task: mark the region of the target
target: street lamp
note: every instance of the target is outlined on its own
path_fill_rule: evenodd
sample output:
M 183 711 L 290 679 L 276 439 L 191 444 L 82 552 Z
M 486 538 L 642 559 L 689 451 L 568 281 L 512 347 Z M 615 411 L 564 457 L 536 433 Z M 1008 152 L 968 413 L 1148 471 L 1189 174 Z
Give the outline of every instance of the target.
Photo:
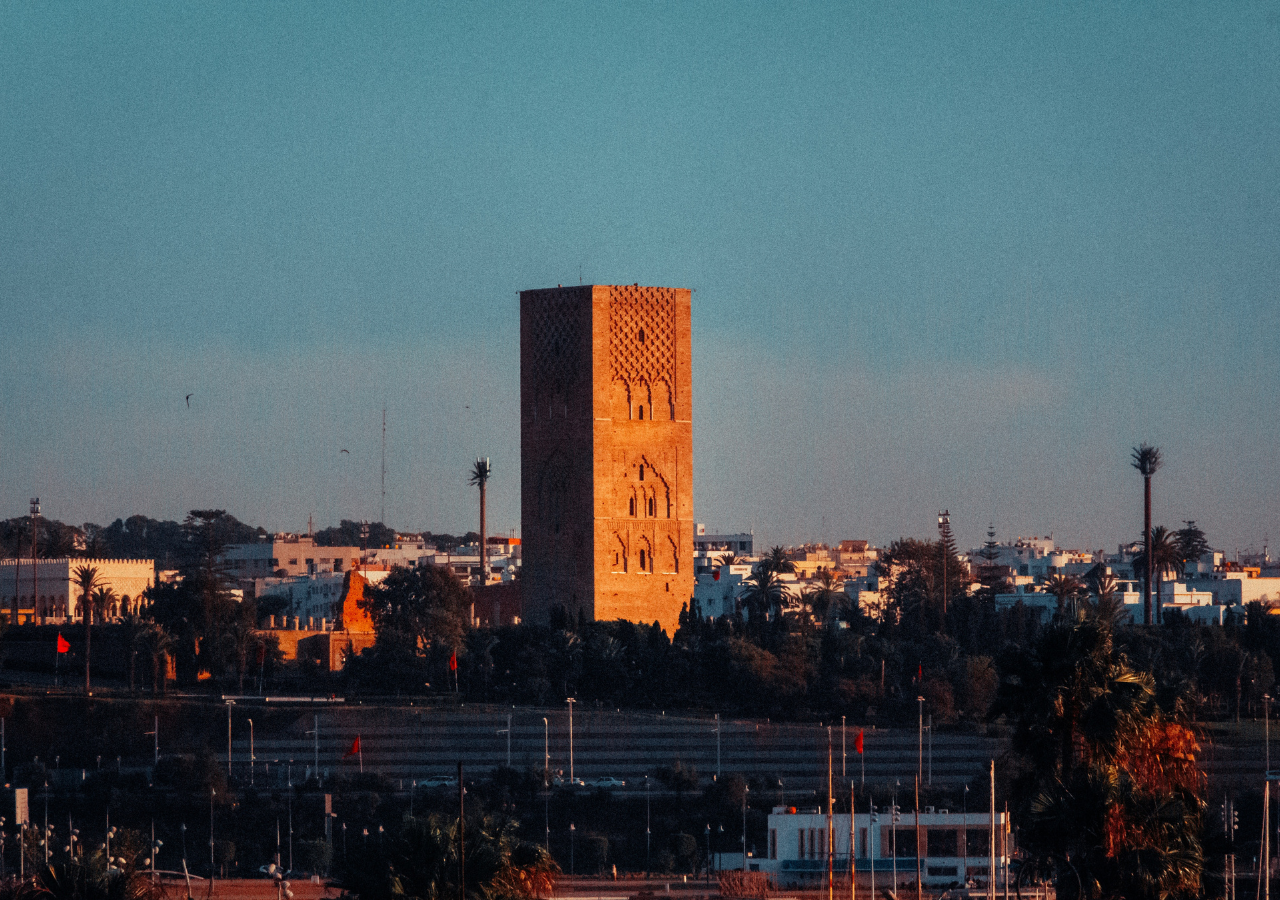
M 710 878 L 712 861 L 710 845 L 711 833 L 711 827 L 708 822 L 705 827 L 706 843 L 706 878 L 708 889 L 710 888 Z
M 923 780 L 923 707 L 924 697 L 921 695 L 917 697 L 918 705 L 918 769 L 917 776 L 918 780 Z
M 549 854 L 549 800 L 550 792 L 549 769 L 549 727 L 547 717 L 543 717 L 544 727 L 544 832 L 544 843 L 545 849 Z
M 569 746 L 570 786 L 576 786 L 576 782 L 574 776 L 574 752 L 573 729 L 573 704 L 576 703 L 576 699 L 571 697 L 566 700 L 568 706 Z
M 744 785 L 742 808 L 742 871 L 747 872 L 746 829 L 747 795 L 749 791 L 749 786 Z
M 644 776 L 646 804 L 646 878 L 650 873 L 650 868 L 651 825 L 650 784 L 649 775 Z
M 575 875 L 575 825 L 571 822 L 569 825 L 570 840 L 571 846 L 571 877 Z
M 249 754 L 250 768 L 250 780 L 251 788 L 254 784 L 254 763 L 256 758 L 254 751 L 254 721 L 250 718 L 247 720 L 250 732 Z

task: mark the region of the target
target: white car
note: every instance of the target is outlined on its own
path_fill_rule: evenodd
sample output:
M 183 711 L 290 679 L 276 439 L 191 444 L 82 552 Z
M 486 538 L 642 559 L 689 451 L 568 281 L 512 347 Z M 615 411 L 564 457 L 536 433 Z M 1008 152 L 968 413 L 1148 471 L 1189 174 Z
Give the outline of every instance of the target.
M 624 787 L 626 783 L 624 780 L 613 777 L 602 777 L 586 782 L 586 786 L 596 788 L 611 789 Z

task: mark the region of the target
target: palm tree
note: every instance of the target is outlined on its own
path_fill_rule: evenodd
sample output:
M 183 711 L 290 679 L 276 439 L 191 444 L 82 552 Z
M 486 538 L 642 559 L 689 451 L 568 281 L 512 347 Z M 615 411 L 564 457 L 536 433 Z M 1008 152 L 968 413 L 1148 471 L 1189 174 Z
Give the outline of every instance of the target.
M 153 676 L 153 697 L 161 693 L 164 684 L 167 679 L 168 661 L 174 646 L 174 640 L 164 628 L 156 624 L 150 624 L 135 638 L 135 643 L 147 653 L 151 663 Z
M 91 630 L 92 620 L 92 592 L 98 584 L 98 568 L 82 565 L 75 569 L 74 573 L 76 586 L 81 590 L 81 605 L 86 627 L 85 644 L 85 689 L 87 695 L 91 692 L 90 673 Z
M 1075 613 L 1075 602 L 1084 592 L 1084 586 L 1075 576 L 1060 574 L 1054 574 L 1047 579 L 1043 585 L 1047 593 L 1056 597 L 1059 613 L 1066 611 L 1069 602 L 1072 607 L 1072 612 Z
M 848 597 L 844 591 L 842 581 L 830 569 L 820 569 L 817 574 L 814 582 L 802 595 L 803 602 L 810 608 L 812 616 L 829 627 L 834 624 L 842 607 L 846 604 Z
M 761 628 L 771 612 L 780 611 L 790 593 L 781 582 L 778 574 L 763 561 L 744 582 L 745 588 L 741 596 L 741 600 L 748 610 L 750 623 L 758 623 Z
M 1200 844 L 1203 778 L 1196 765 L 1198 745 L 1178 702 L 1170 712 L 1158 703 L 1152 673 L 1133 669 L 1113 640 L 1113 624 L 1090 608 L 1074 619 L 1057 618 L 1033 646 L 1015 651 L 1004 662 L 998 709 L 1017 723 L 1013 743 L 1025 766 L 1015 793 L 1021 797 L 1023 827 L 1021 845 L 1027 856 L 1022 875 L 1056 874 L 1062 898 L 1167 898 L 1198 895 L 1204 855 Z
M 722 567 L 727 567 L 742 561 L 733 551 L 729 551 L 722 554 L 718 557 L 718 564 Z
M 1159 449 L 1143 443 L 1132 451 L 1132 466 L 1140 472 L 1144 481 L 1144 550 L 1148 551 L 1147 556 L 1147 564 L 1144 581 L 1144 624 L 1152 624 L 1151 580 L 1153 576 L 1152 559 L 1150 552 L 1151 542 L 1151 478 L 1161 467 L 1161 457 Z
M 785 550 L 780 546 L 774 546 L 768 552 L 759 565 L 768 568 L 776 574 L 795 573 L 795 565 L 788 557 Z
M 1162 593 L 1163 581 L 1167 574 L 1181 574 L 1185 567 L 1175 534 L 1163 526 L 1156 526 L 1150 532 L 1151 563 L 1148 567 L 1147 559 L 1148 555 L 1145 549 L 1135 556 L 1133 563 L 1135 571 L 1152 572 L 1155 582 L 1155 596 L 1154 608 L 1156 624 L 1160 622 L 1160 597 Z
M 482 575 L 480 585 L 486 585 L 488 578 L 486 522 L 486 496 L 487 482 L 490 478 L 491 470 L 489 458 L 477 458 L 471 471 L 469 479 L 469 483 L 479 488 L 480 527 L 480 566 Z

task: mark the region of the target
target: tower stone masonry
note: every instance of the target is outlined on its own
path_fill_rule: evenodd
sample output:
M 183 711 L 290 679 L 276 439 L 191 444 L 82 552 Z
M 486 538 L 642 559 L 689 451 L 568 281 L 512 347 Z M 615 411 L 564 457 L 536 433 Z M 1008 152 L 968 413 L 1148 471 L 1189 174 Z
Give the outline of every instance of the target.
M 692 439 L 690 381 L 690 290 L 643 286 L 587 285 L 520 292 L 522 558 L 521 593 L 526 618 L 546 621 L 557 606 L 573 617 L 661 624 L 670 635 L 676 631 L 681 606 L 690 600 L 693 588 Z

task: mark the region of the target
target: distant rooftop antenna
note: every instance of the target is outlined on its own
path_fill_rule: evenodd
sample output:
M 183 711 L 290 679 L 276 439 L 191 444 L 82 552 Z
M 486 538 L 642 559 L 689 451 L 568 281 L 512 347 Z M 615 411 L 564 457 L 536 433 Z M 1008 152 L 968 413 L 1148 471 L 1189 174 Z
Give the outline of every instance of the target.
M 382 447 L 381 470 L 381 495 L 380 522 L 385 525 L 385 486 L 386 464 L 386 407 L 384 403 L 382 414 Z

